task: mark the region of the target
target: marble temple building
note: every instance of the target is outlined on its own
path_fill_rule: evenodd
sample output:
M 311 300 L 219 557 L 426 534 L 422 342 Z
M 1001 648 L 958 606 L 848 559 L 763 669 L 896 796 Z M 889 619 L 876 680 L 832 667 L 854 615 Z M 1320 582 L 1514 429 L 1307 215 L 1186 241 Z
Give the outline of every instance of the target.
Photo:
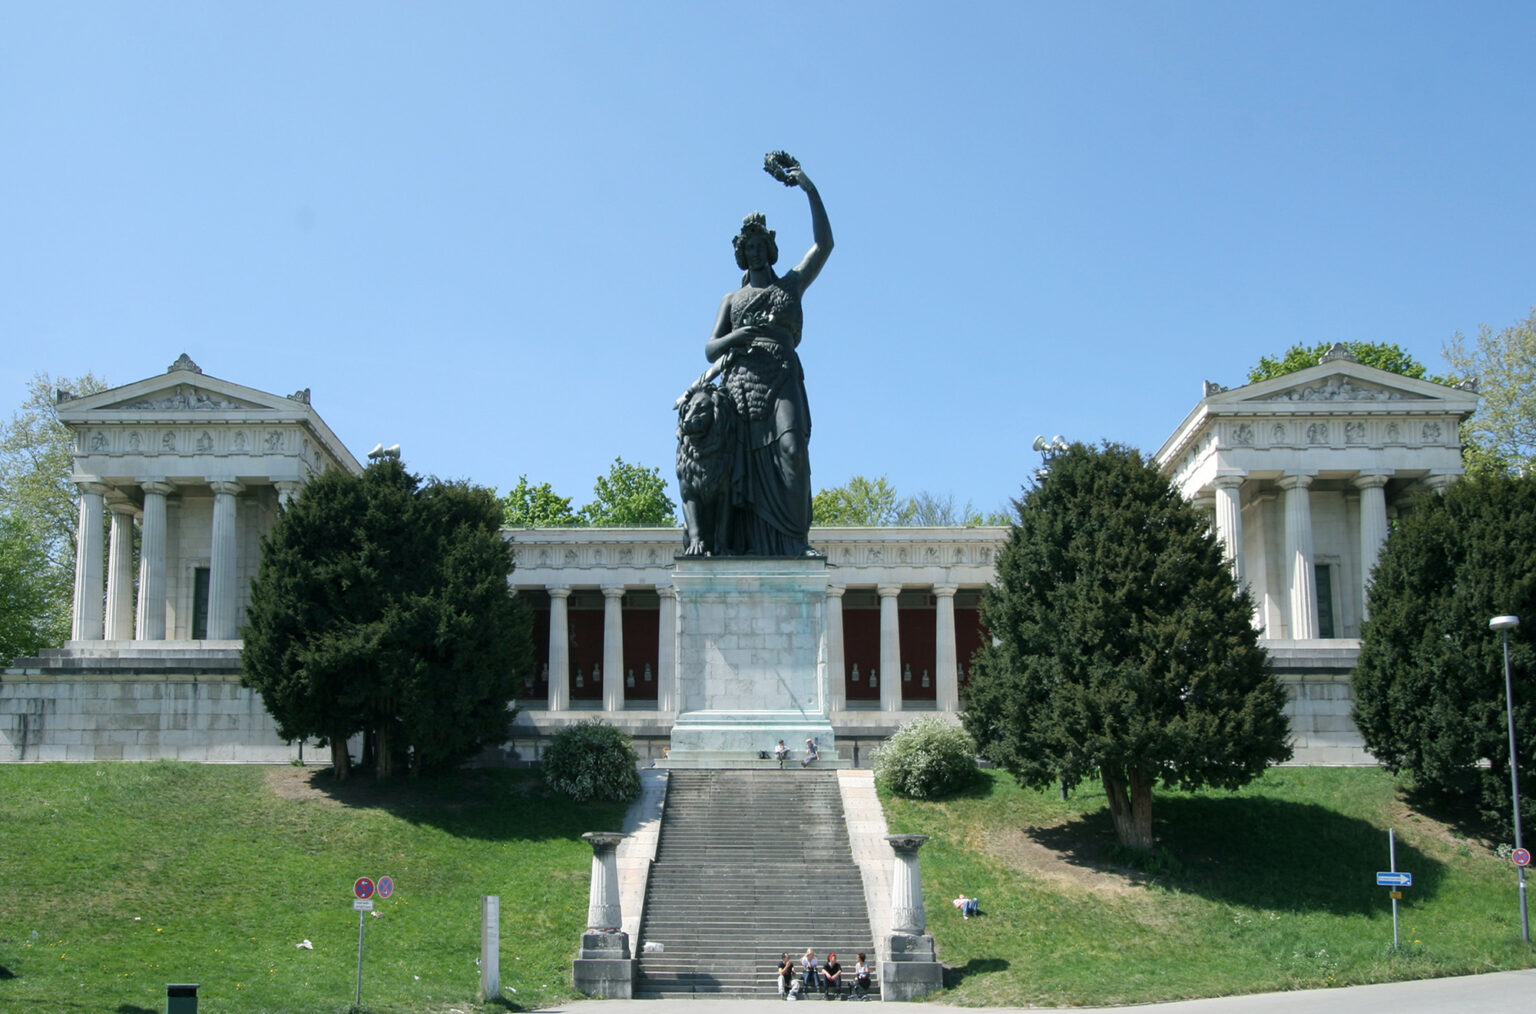
M 74 433 L 74 479 L 80 490 L 79 546 L 71 641 L 39 658 L 18 660 L 0 679 L 0 760 L 184 759 L 283 762 L 305 747 L 281 742 L 255 694 L 239 686 L 239 629 L 265 530 L 310 477 L 336 467 L 359 473 L 361 465 L 311 407 L 308 391 L 276 396 L 209 376 L 184 355 L 164 374 L 81 398 L 60 395 L 59 418 Z M 1154 456 L 1158 465 L 1192 501 L 1209 509 L 1236 576 L 1254 592 L 1256 625 L 1286 686 L 1298 763 L 1370 763 L 1350 719 L 1349 672 L 1358 653 L 1366 583 L 1393 516 L 1421 492 L 1442 489 L 1461 473 L 1459 428 L 1476 407 L 1476 393 L 1368 368 L 1337 346 L 1318 366 L 1230 391 L 1213 384 Z M 492 761 L 535 762 L 543 739 L 565 724 L 598 714 L 631 733 L 642 756 L 661 759 L 678 715 L 679 609 L 673 577 L 683 541 L 680 529 L 559 528 L 507 530 L 516 558 L 508 586 L 534 610 L 537 660 L 521 694 L 513 738 Z M 812 528 L 810 541 L 827 559 L 823 642 L 828 714 L 844 759 L 867 767 L 870 748 L 915 713 L 959 713 L 971 654 L 984 642 L 978 607 L 1007 528 Z M 135 526 L 141 547 L 136 571 L 131 550 Z

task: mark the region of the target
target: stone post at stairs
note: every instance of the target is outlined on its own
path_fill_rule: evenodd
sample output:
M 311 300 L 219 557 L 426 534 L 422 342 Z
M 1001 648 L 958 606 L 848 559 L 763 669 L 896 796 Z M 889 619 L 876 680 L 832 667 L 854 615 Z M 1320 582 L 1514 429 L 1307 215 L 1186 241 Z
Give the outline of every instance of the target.
M 629 835 L 616 832 L 589 832 L 582 835 L 593 847 L 587 928 L 582 935 L 580 950 L 573 967 L 573 986 L 578 990 L 593 997 L 630 999 L 633 995 L 634 964 L 628 936 L 620 928 L 622 922 L 616 856 L 617 845 Z
M 884 836 L 896 856 L 892 879 L 892 931 L 886 939 L 888 959 L 881 962 L 880 985 L 882 999 L 888 1001 L 907 1001 L 916 1000 L 942 988 L 942 965 L 936 958 L 933 937 L 926 933 L 926 921 L 922 894 L 918 850 L 930 837 L 918 834 L 896 834 Z

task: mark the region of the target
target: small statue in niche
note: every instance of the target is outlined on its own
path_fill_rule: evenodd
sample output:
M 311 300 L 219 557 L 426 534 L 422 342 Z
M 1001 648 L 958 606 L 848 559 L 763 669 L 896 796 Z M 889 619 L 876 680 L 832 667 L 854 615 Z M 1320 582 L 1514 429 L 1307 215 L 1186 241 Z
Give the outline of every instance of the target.
M 860 673 L 858 663 L 854 662 L 852 666 L 850 679 L 852 683 L 857 684 L 860 682 Z
M 922 672 L 921 679 L 921 686 L 925 688 L 929 688 L 931 684 L 929 671 L 925 668 Z
M 869 676 L 869 686 L 872 688 L 878 687 L 878 680 L 877 671 L 875 668 L 871 668 Z
M 213 439 L 208 431 L 203 431 L 198 438 L 196 448 L 199 453 L 206 453 L 212 451 L 213 447 Z
M 594 664 L 592 680 L 594 684 L 600 683 L 602 679 L 600 664 Z
M 634 688 L 636 684 L 635 676 L 633 668 L 629 668 L 627 672 L 625 684 L 627 688 Z
M 247 439 L 245 432 L 237 430 L 234 434 L 233 439 L 233 449 L 238 452 L 242 452 L 246 449 Z
M 142 448 L 142 437 L 138 431 L 134 431 L 129 434 L 128 443 L 128 448 L 130 452 L 139 452 Z
M 645 663 L 643 670 L 643 680 L 647 683 L 653 682 L 653 673 L 650 663 Z
M 584 688 L 584 677 L 582 667 L 577 667 L 574 683 L 575 687 L 580 688 Z
M 912 675 L 910 667 L 910 663 L 905 663 L 903 670 L 903 682 L 908 683 L 912 683 Z
M 161 445 L 164 450 L 174 452 L 176 449 L 176 440 L 174 431 L 167 431 L 162 434 Z

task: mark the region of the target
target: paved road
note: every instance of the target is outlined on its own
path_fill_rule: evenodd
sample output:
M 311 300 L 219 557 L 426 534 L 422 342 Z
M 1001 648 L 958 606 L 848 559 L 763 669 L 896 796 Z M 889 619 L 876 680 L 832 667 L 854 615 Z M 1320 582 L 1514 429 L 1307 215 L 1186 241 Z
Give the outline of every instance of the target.
M 1536 1009 L 1536 969 L 1514 972 L 1322 990 L 1277 993 L 1142 1005 L 1136 1008 L 1152 1014 L 1272 1014 L 1276 1012 L 1304 1011 L 1308 1014 L 1532 1014 Z M 682 1009 L 687 1014 L 762 1014 L 783 1009 L 783 1001 L 767 1000 L 699 999 L 679 1002 L 594 1000 L 547 1008 L 561 1014 L 655 1014 L 664 1009 Z M 940 1010 L 1037 1011 L 1053 1008 L 941 1008 L 936 1005 L 890 1004 L 891 1010 L 916 1014 Z M 1110 1008 L 1054 1008 L 1072 1014 L 1123 1014 L 1127 1007 Z M 805 1001 L 816 1006 L 823 1001 Z

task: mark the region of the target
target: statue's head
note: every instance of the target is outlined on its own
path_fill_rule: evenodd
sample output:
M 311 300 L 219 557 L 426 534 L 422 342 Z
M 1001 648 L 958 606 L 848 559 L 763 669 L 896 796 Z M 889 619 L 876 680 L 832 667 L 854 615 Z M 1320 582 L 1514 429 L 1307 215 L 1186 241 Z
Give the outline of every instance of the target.
M 763 244 L 766 256 L 766 263 L 771 266 L 778 260 L 778 251 L 775 240 L 775 232 L 767 228 L 765 217 L 761 212 L 753 212 L 744 219 L 740 232 L 732 240 L 737 266 L 743 270 L 748 269 L 747 248 L 750 241 L 757 240 Z

